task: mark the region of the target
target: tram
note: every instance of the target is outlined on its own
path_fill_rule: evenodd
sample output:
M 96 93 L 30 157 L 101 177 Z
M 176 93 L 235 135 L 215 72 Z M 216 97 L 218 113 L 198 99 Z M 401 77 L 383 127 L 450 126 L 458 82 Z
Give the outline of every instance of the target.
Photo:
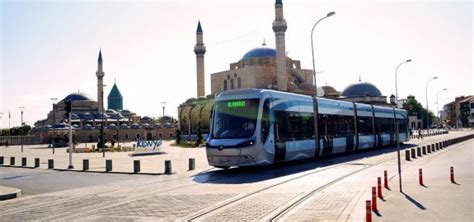
M 396 144 L 396 128 L 398 124 L 399 141 L 404 142 L 409 140 L 406 110 L 321 98 L 315 98 L 310 96 L 263 89 L 237 89 L 223 92 L 216 96 L 211 114 L 211 128 L 206 143 L 206 152 L 209 164 L 219 168 L 228 168 L 234 166 L 244 166 L 263 165 L 308 158 L 314 158 L 331 155 L 369 149 Z M 319 145 L 315 146 L 318 140 Z

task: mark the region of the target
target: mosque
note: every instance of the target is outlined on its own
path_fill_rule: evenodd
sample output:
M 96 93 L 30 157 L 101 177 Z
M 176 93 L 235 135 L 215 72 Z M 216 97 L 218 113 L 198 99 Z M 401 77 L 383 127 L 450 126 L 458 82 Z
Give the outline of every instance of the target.
M 294 60 L 286 55 L 285 33 L 287 29 L 287 24 L 284 17 L 282 0 L 276 0 L 274 5 L 275 9 L 275 18 L 272 24 L 272 28 L 275 34 L 276 49 L 268 47 L 264 44 L 245 53 L 240 60 L 229 65 L 229 69 L 219 72 L 210 74 L 211 90 L 210 94 L 206 96 L 205 92 L 204 57 L 206 50 L 203 35 L 203 28 L 199 20 L 196 31 L 196 42 L 194 49 L 196 56 L 197 90 L 197 99 L 192 98 L 181 104 L 178 108 L 178 117 L 180 124 L 180 130 L 189 134 L 195 134 L 197 125 L 203 128 L 202 132 L 206 133 L 209 127 L 205 117 L 209 116 L 209 112 L 214 97 L 222 91 L 245 88 L 251 88 L 270 89 L 314 96 L 316 94 L 314 84 L 312 69 L 303 69 L 299 60 Z M 322 86 L 318 91 L 318 96 L 334 99 L 378 105 L 387 106 L 394 106 L 394 100 L 387 104 L 387 97 L 382 95 L 379 89 L 374 85 L 368 82 L 364 82 L 360 81 L 346 87 L 342 92 L 337 91 L 334 87 L 328 86 Z
M 147 116 L 142 117 L 131 111 L 123 108 L 123 97 L 115 81 L 107 98 L 107 110 L 104 109 L 104 86 L 103 81 L 105 74 L 103 70 L 103 65 L 102 52 L 99 51 L 96 76 L 97 78 L 97 101 L 95 101 L 85 93 L 77 92 L 68 95 L 58 102 L 53 104 L 53 108 L 47 115 L 46 119 L 37 121 L 32 133 L 39 135 L 41 141 L 48 143 L 53 137 L 62 136 L 67 128 L 66 107 L 66 101 L 71 101 L 72 106 L 71 123 L 73 127 L 75 138 L 80 142 L 97 142 L 99 138 L 101 128 L 103 123 L 106 140 L 132 141 L 136 139 L 145 139 L 149 140 L 158 138 L 169 139 L 175 136 L 175 120 L 168 116 L 162 117 L 159 122 Z

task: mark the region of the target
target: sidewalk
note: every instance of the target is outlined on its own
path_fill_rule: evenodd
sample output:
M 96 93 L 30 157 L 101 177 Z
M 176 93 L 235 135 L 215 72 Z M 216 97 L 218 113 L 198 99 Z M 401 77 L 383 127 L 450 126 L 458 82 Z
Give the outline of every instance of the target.
M 474 140 L 472 139 L 452 146 L 435 154 L 416 160 L 410 163 L 403 164 L 402 171 L 403 193 L 399 193 L 399 185 L 398 174 L 392 174 L 389 181 L 390 186 L 390 190 L 383 189 L 383 199 L 377 198 L 377 203 L 378 213 L 372 212 L 372 221 L 474 221 L 474 187 L 473 152 L 474 144 Z M 361 199 L 358 202 L 354 208 L 349 220 L 361 220 L 365 221 L 365 201 L 371 199 L 371 191 L 369 186 Z M 450 183 L 450 166 L 454 167 L 454 176 L 456 184 Z M 419 170 L 421 167 L 423 171 L 423 183 L 426 186 L 419 186 Z
M 83 159 L 89 159 L 89 171 L 100 172 L 105 172 L 105 160 L 113 159 L 113 167 L 112 172 L 129 173 L 133 173 L 133 160 L 140 160 L 141 169 L 140 173 L 151 174 L 163 174 L 165 169 L 164 160 L 172 160 L 172 173 L 187 175 L 206 170 L 212 168 L 208 165 L 204 148 L 184 148 L 171 146 L 172 141 L 162 141 L 161 150 L 165 154 L 141 156 L 130 156 L 131 152 L 106 152 L 104 158 L 102 152 L 88 153 L 73 153 L 72 156 L 74 170 L 82 170 L 83 164 Z M 22 157 L 27 157 L 27 167 L 34 167 L 34 158 L 40 158 L 40 168 L 47 169 L 48 165 L 48 159 L 54 159 L 54 168 L 65 170 L 69 164 L 69 155 L 66 148 L 55 148 L 55 154 L 52 154 L 52 148 L 49 148 L 45 145 L 25 145 L 22 153 L 20 146 L 0 147 L 0 156 L 4 156 L 4 166 L 10 166 L 10 157 L 15 157 L 15 166 L 21 166 Z M 196 170 L 192 171 L 188 171 L 188 158 L 194 158 L 195 162 Z M 80 148 L 85 147 L 85 144 L 80 144 L 76 147 Z
M 16 198 L 21 196 L 21 190 L 19 189 L 3 186 L 0 186 L 0 201 L 12 199 Z
M 428 159 L 422 159 L 410 165 L 406 165 L 402 173 L 403 189 L 404 193 L 399 192 L 399 185 L 398 176 L 395 176 L 390 182 L 392 191 L 384 190 L 384 195 L 385 201 L 377 200 L 380 217 L 372 213 L 374 221 L 474 221 L 474 187 L 473 154 L 474 140 L 471 140 L 455 145 L 445 152 Z M 418 182 L 419 168 L 423 169 L 423 184 L 426 186 L 420 186 Z M 450 183 L 450 167 L 454 166 L 454 175 L 456 184 Z

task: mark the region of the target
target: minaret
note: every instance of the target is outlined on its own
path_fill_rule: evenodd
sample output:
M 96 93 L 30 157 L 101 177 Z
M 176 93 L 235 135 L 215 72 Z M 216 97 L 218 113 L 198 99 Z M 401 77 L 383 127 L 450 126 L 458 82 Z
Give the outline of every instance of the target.
M 288 80 L 286 68 L 285 42 L 285 32 L 287 28 L 287 24 L 284 19 L 283 12 L 283 7 L 282 0 L 275 0 L 275 19 L 273 23 L 273 31 L 275 32 L 276 46 L 276 68 L 277 82 L 278 90 L 283 91 L 287 91 L 287 84 Z
M 105 74 L 103 71 L 102 64 L 102 58 L 101 51 L 100 49 L 98 60 L 98 68 L 96 74 L 98 82 L 97 87 L 98 108 L 99 112 L 103 112 L 104 111 L 103 100 L 103 78 Z
M 204 68 L 204 55 L 206 51 L 206 47 L 204 46 L 203 39 L 203 34 L 200 22 L 199 20 L 196 32 L 196 44 L 194 48 L 194 51 L 196 55 L 197 87 L 197 97 L 200 97 L 205 96 L 205 89 Z

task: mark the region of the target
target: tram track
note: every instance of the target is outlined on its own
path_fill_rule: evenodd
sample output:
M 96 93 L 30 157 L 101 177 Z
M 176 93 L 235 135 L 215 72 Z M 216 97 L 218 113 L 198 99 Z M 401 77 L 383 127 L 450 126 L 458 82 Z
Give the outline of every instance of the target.
M 281 209 L 275 209 L 279 212 L 274 211 L 264 217 L 269 221 L 277 221 L 289 213 L 291 210 L 300 205 L 319 192 L 320 192 L 342 180 L 366 170 L 398 159 L 396 158 L 384 159 L 372 164 L 366 164 L 360 163 L 361 159 L 356 159 L 342 164 L 338 164 L 331 167 L 324 168 L 282 181 L 256 190 L 229 200 L 215 206 L 213 206 L 187 218 L 186 221 L 191 221 L 206 220 L 206 217 L 212 215 L 220 210 L 237 204 L 264 192 L 282 185 L 297 181 L 297 180 L 305 178 L 315 174 L 330 170 L 344 165 L 363 166 L 361 168 L 338 177 L 313 189 L 312 190 L 301 195 L 295 195 L 295 196 L 290 203 Z
M 278 221 L 290 212 L 296 207 L 302 204 L 317 193 L 346 178 L 368 169 L 377 166 L 381 165 L 388 162 L 396 160 L 398 158 L 393 158 L 391 159 L 382 161 L 378 163 L 371 165 L 366 166 L 363 168 L 347 174 L 329 182 L 312 190 L 301 197 L 293 201 L 282 209 L 272 215 L 267 221 Z M 445 152 L 438 152 L 433 155 L 425 156 L 428 158 L 420 160 L 421 163 L 425 163 L 431 161 L 431 158 L 441 155 L 454 150 L 456 150 L 461 146 L 456 146 L 449 149 L 443 151 Z M 403 169 L 405 170 L 413 166 L 408 166 Z M 397 176 L 395 175 L 390 178 L 390 180 Z
M 170 188 L 157 191 L 155 190 L 137 194 L 131 198 L 127 197 L 125 201 L 120 200 L 112 203 L 109 202 L 96 204 L 65 213 L 61 213 L 40 219 L 42 220 L 59 219 L 68 218 L 72 216 L 85 215 L 95 210 L 142 199 L 152 195 L 165 193 L 189 188 L 195 186 L 232 179 L 236 180 L 261 174 L 262 169 L 235 169 L 231 178 L 228 173 L 221 171 L 223 175 L 218 175 L 212 178 L 209 178 L 200 182 L 190 182 L 186 184 Z M 265 173 L 279 172 L 277 171 L 285 167 L 289 171 L 303 167 L 310 168 L 317 168 L 301 175 L 258 189 L 252 192 L 222 201 L 221 204 L 215 205 L 200 211 L 186 220 L 191 221 L 200 219 L 230 205 L 236 204 L 259 194 L 265 191 L 309 176 L 345 165 L 359 165 L 360 159 L 356 159 L 339 164 L 320 162 L 315 167 L 308 162 L 302 164 L 292 165 L 289 167 L 285 165 L 281 166 L 273 167 L 269 170 L 264 168 Z M 21 209 L 13 209 L 0 212 L 3 215 L 9 215 L 50 206 L 65 204 L 71 201 L 79 201 L 84 198 L 100 196 L 102 193 L 112 197 L 114 193 L 126 192 L 135 193 L 137 190 L 137 186 L 124 188 L 125 184 L 121 184 L 113 189 L 104 189 L 102 185 L 103 191 L 76 197 L 69 197 L 46 203 L 42 203 L 26 206 L 21 206 Z M 295 207 L 303 203 L 313 195 L 348 177 L 367 169 L 391 161 L 397 158 L 392 158 L 370 165 L 363 165 L 363 168 L 344 175 L 315 188 L 293 201 L 284 209 L 276 213 L 272 213 L 271 221 L 275 221 L 281 218 L 289 212 Z M 141 184 L 138 186 L 146 190 L 147 186 L 183 181 L 187 182 L 191 178 L 197 176 L 195 175 L 168 179 L 169 180 L 157 181 Z M 199 173 L 212 173 L 207 170 Z M 309 163 L 310 167 L 304 166 Z M 79 213 L 70 213 L 72 212 L 81 212 Z
M 52 215 L 46 218 L 42 218 L 41 220 L 47 220 L 55 218 L 61 218 L 61 216 L 70 217 L 76 215 L 84 214 L 90 211 L 120 204 L 126 202 L 130 202 L 146 198 L 152 195 L 159 194 L 185 189 L 202 184 L 206 184 L 232 179 L 237 180 L 241 178 L 251 177 L 260 174 L 263 169 L 254 168 L 252 169 L 232 169 L 238 172 L 229 177 L 227 173 L 222 172 L 222 175 L 198 182 L 187 181 L 191 178 L 195 177 L 197 175 L 174 178 L 168 180 L 146 183 L 137 186 L 122 188 L 128 184 L 114 185 L 118 188 L 112 189 L 109 187 L 100 186 L 101 192 L 94 192 L 90 194 L 83 195 L 76 197 L 67 197 L 58 199 L 51 202 L 43 203 L 38 202 L 28 206 L 23 205 L 15 209 L 0 211 L 1 215 L 11 215 L 47 207 L 58 206 L 72 202 L 100 196 L 106 194 L 113 197 L 114 193 L 119 194 L 123 192 L 136 193 L 141 188 L 148 191 L 147 187 L 158 184 L 163 184 L 182 181 L 189 182 L 185 185 L 175 186 L 171 188 L 158 191 L 154 190 L 141 193 L 131 198 L 127 198 L 125 201 L 111 202 L 113 203 L 108 202 L 94 205 L 80 209 L 76 209 L 72 212 L 81 212 L 79 213 L 74 213 L 68 212 Z M 266 172 L 276 171 L 284 166 L 279 166 Z M 199 173 L 209 173 L 213 169 L 209 169 Z M 291 166 L 296 168 L 299 166 L 297 165 Z M 26 199 L 18 199 L 19 202 Z M 36 196 L 26 197 L 29 198 L 33 198 Z M 48 194 L 44 194 L 43 196 L 48 196 Z
M 217 205 L 218 206 L 213 206 L 187 218 L 186 221 L 195 221 L 201 219 L 201 218 L 205 220 L 205 216 L 211 215 L 219 210 L 246 200 L 264 192 L 282 185 L 297 181 L 298 180 L 315 174 L 320 173 L 343 166 L 352 165 L 356 162 L 361 160 L 360 159 L 356 159 L 343 164 L 339 164 L 310 172 L 270 185 L 256 190 L 237 197 L 233 199 L 229 200 Z M 349 173 L 339 177 L 314 189 L 300 198 L 295 201 L 288 207 L 284 211 L 279 213 L 269 221 L 273 221 L 273 218 L 277 218 L 287 211 L 298 205 L 311 196 L 316 193 L 323 190 L 328 187 L 346 178 L 369 168 L 380 165 L 389 161 L 393 161 L 393 159 L 385 160 L 375 164 L 363 164 L 363 168 Z M 355 165 L 361 165 L 360 163 Z

